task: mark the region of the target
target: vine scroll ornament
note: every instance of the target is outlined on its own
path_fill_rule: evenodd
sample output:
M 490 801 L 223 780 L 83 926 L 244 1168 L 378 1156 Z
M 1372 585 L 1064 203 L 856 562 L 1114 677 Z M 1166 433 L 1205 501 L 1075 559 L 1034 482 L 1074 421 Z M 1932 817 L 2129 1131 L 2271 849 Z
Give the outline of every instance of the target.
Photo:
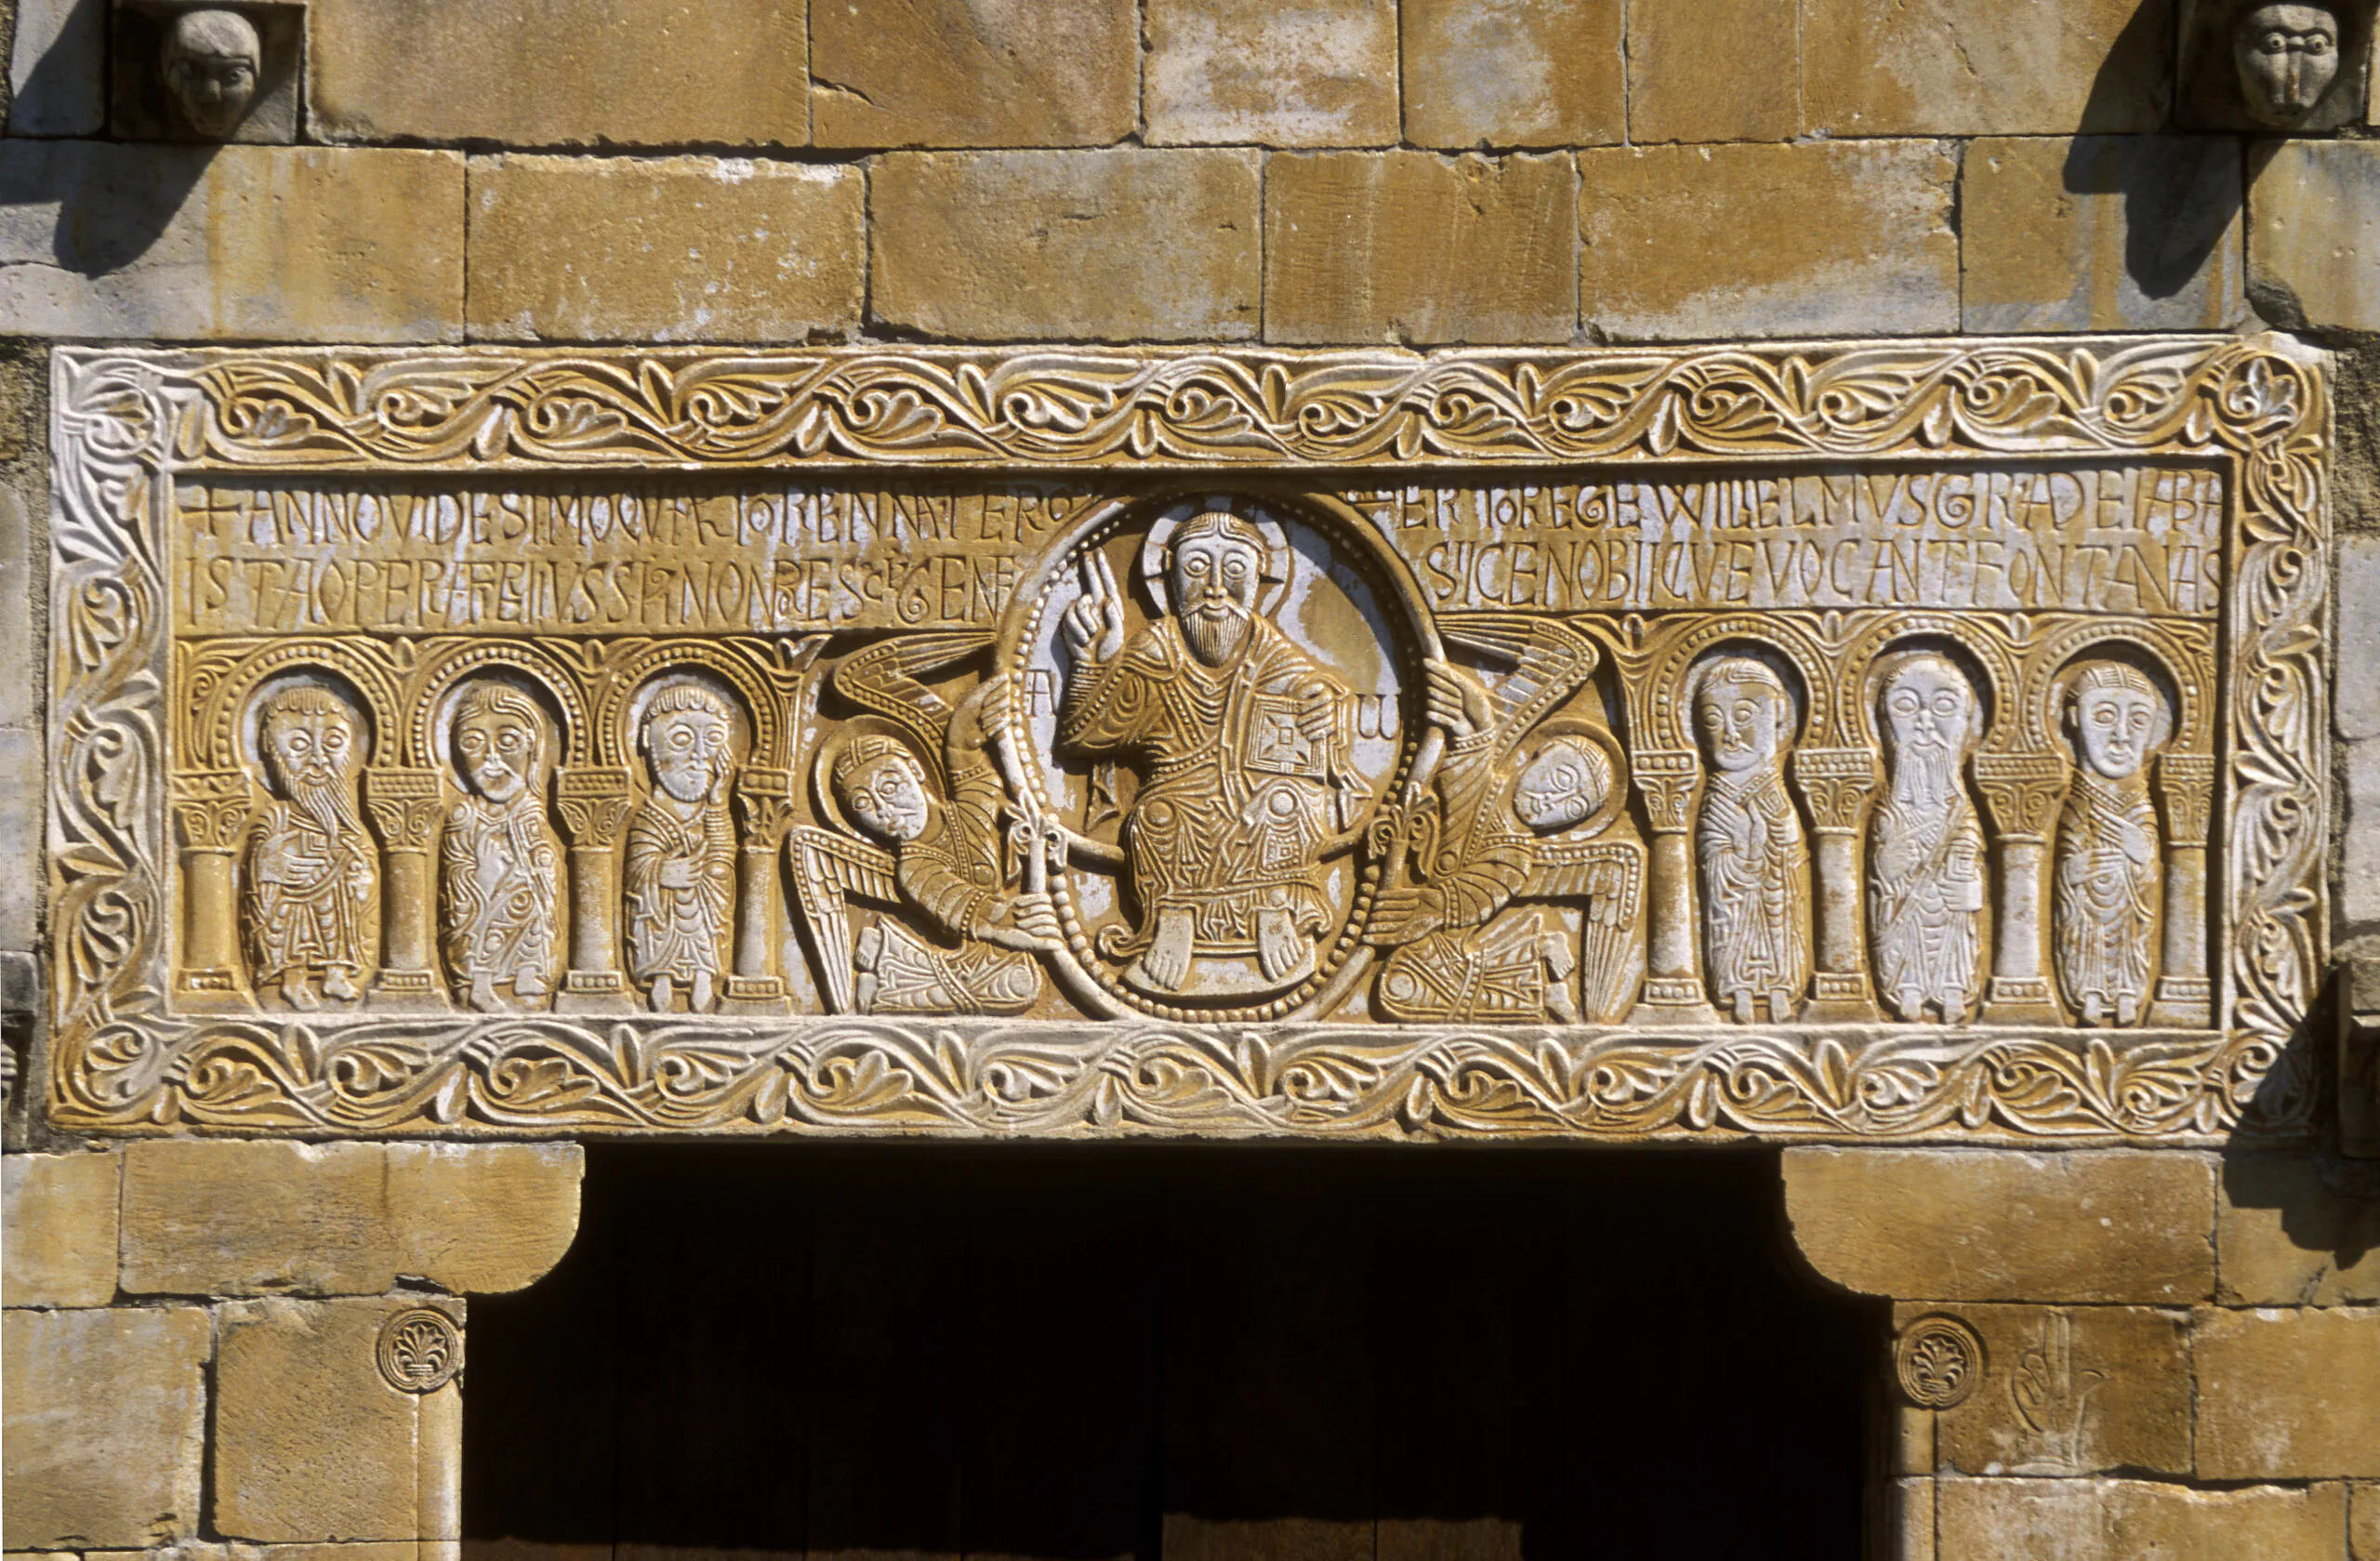
M 248 349 L 55 353 L 49 905 L 55 971 L 47 1112 L 73 1131 L 344 1134 L 699 1131 L 2185 1142 L 2304 1137 L 2318 1094 L 2303 1025 L 2324 959 L 2326 403 L 2320 356 L 2281 341 L 2188 337 L 1520 353 L 853 350 L 753 353 Z M 2120 485 L 2155 508 L 2169 571 L 2117 613 L 1976 575 L 1961 605 L 1893 583 L 1897 505 L 1924 493 L 1931 536 L 2036 500 L 2079 537 Z M 335 511 L 341 536 L 380 538 L 407 513 L 450 549 L 431 577 L 475 622 L 319 622 L 397 594 L 385 560 L 284 599 L 227 552 L 266 511 L 297 525 Z M 681 542 L 688 560 L 720 559 L 787 516 L 862 515 L 892 562 L 877 575 L 790 558 L 763 573 L 656 575 L 620 562 L 677 499 L 743 485 Z M 1840 550 L 1734 597 L 1764 555 L 1678 541 L 1676 502 L 1794 524 L 1805 495 L 1877 533 L 1853 597 Z M 504 530 L 535 512 L 596 528 L 575 575 L 508 575 Z M 2082 725 L 2127 700 L 2155 713 L 2154 736 L 2118 764 Z M 1535 551 L 1525 580 L 1512 536 L 1591 529 L 1618 551 Z M 980 527 L 1001 546 L 951 547 L 958 504 Z

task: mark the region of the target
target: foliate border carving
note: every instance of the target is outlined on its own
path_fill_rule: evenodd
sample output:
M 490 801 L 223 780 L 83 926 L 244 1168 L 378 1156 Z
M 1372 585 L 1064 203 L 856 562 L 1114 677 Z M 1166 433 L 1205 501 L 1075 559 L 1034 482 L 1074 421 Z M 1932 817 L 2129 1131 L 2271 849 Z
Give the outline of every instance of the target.
M 2326 695 L 2322 660 L 2329 411 L 2317 356 L 2277 339 L 2139 338 L 1541 353 L 826 351 L 760 354 L 348 350 L 55 352 L 50 877 L 55 982 L 50 1118 L 72 1131 L 361 1134 L 622 1131 L 1683 1137 L 2184 1141 L 2304 1136 L 2317 1093 L 2297 1038 L 2325 959 Z M 747 1025 L 640 1019 L 400 1017 L 336 1025 L 166 1012 L 167 646 L 164 478 L 183 471 L 566 470 L 646 467 L 1319 468 L 1633 463 L 1720 456 L 1959 458 L 2158 453 L 2224 461 L 2231 478 L 2231 806 L 2219 829 L 2236 1023 L 2228 1033 L 2027 1031 L 1586 1031 L 1359 1025 L 1202 1028 L 1145 1023 L 916 1025 L 843 1018 Z M 178 829 L 213 832 L 205 796 L 172 798 Z

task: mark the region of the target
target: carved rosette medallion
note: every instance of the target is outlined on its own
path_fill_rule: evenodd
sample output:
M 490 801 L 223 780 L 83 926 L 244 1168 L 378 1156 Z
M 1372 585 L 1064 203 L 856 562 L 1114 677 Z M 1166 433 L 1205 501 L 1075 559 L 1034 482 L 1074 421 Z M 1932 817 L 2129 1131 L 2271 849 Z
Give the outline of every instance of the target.
M 382 1325 L 376 1343 L 376 1358 L 383 1377 L 391 1386 L 407 1393 L 427 1395 L 452 1381 L 463 1365 L 462 1331 L 443 1310 L 421 1305 L 392 1314 Z
M 1951 1409 L 1965 1401 L 1981 1382 L 1987 1366 L 1981 1339 L 1968 1324 L 1954 1316 L 1937 1314 L 1919 1318 L 1901 1332 L 1896 1350 L 1896 1378 L 1907 1401 L 1917 1408 L 1937 1410 Z
M 2325 956 L 2323 680 L 2326 391 L 2320 355 L 2282 342 L 2129 338 L 1571 352 L 811 351 L 767 353 L 247 349 L 55 353 L 49 901 L 56 938 L 46 1114 L 73 1132 L 1263 1134 L 2237 1144 L 2305 1140 L 2321 1091 L 2300 1033 Z

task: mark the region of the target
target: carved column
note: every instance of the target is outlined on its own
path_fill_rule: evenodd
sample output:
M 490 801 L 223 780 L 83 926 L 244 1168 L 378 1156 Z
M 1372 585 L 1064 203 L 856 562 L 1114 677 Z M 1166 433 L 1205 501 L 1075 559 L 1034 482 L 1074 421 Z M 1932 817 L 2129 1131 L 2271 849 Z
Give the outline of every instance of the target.
M 2146 1021 L 2150 1025 L 2204 1029 L 2213 1025 L 2213 986 L 2207 964 L 2206 850 L 2217 761 L 2210 755 L 2169 753 L 2159 759 L 2157 772 L 2166 832 L 2161 973 Z
M 629 1012 L 635 1006 L 619 968 L 616 935 L 620 899 L 618 845 L 631 799 L 629 774 L 624 767 L 566 766 L 556 772 L 554 796 L 568 838 L 572 900 L 570 967 L 553 1006 L 561 1012 Z
M 784 899 L 778 867 L 779 851 L 793 821 L 793 774 L 787 769 L 755 768 L 746 770 L 735 785 L 735 800 L 742 825 L 739 869 L 740 900 L 734 972 L 728 978 L 721 1008 L 729 1012 L 784 1014 L 791 1012 L 790 997 L 779 966 L 782 939 L 778 912 Z
M 1699 757 L 1689 750 L 1651 750 L 1633 754 L 1631 772 L 1654 833 L 1649 862 L 1648 972 L 1643 995 L 1627 1022 L 1639 1025 L 1716 1025 L 1720 1017 L 1708 1000 L 1698 955 L 1688 814 L 1699 774 Z
M 1810 1022 L 1876 1022 L 1883 1017 L 1873 993 L 1864 936 L 1863 829 L 1871 799 L 1882 782 L 1874 754 L 1866 748 L 1802 748 L 1792 754 L 1792 772 L 1810 811 L 1816 836 L 1816 961 L 1809 1005 L 1803 1017 Z
M 1976 780 L 1992 821 L 1997 848 L 1997 912 L 1993 965 L 1981 1016 L 1984 1024 L 2024 1025 L 2061 1024 L 2062 1016 L 2045 972 L 2048 928 L 2043 886 L 2050 834 L 2067 781 L 2066 761 L 2052 752 L 1978 754 L 1974 761 Z
M 383 845 L 380 968 L 367 994 L 366 1007 L 385 1011 L 436 1011 L 451 1006 L 434 962 L 436 886 L 434 858 L 444 798 L 440 776 L 426 770 L 374 768 L 364 772 L 364 804 Z
M 171 777 L 172 813 L 178 842 L 182 911 L 180 950 L 173 988 L 181 1006 L 192 1009 L 248 1009 L 253 1003 L 246 992 L 239 947 L 236 873 L 243 827 L 254 803 L 248 777 L 243 770 L 180 773 Z

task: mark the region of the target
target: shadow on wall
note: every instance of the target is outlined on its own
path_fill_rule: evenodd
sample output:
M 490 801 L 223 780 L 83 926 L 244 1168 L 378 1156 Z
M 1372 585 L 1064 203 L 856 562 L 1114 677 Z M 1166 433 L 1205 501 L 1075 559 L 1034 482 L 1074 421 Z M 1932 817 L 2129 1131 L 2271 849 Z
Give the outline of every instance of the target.
M 464 1476 L 466 1561 L 581 1561 L 671 1552 L 1183 1557 L 1662 1554 L 1685 1561 L 1834 1561 L 1859 1554 L 1868 1365 L 1887 1332 L 1882 1305 L 1821 1289 L 1789 1246 L 1775 1152 L 1108 1146 L 783 1144 L 590 1147 L 580 1238 L 559 1270 L 526 1293 L 473 1300 Z
M 2064 191 L 2072 195 L 2121 195 L 2125 218 L 2124 269 L 2135 287 L 2149 300 L 2171 298 L 2189 287 L 2245 204 L 2236 141 L 2227 135 L 2157 138 L 2077 135 L 2062 169 Z M 2177 0 L 2152 0 L 2136 7 L 2113 40 L 2094 81 L 2080 119 L 2083 126 L 2127 123 L 2138 112 L 2136 61 L 2145 57 L 2175 60 Z M 2171 130 L 2174 86 L 2170 72 L 2161 78 L 2162 98 L 2153 107 L 2158 124 Z
M 52 261 L 60 268 L 91 279 L 130 268 L 154 246 L 205 176 L 218 145 L 18 139 L 0 164 L 0 207 L 56 206 L 58 214 L 51 240 Z M 99 101 L 99 83 L 70 79 L 93 66 L 70 42 L 63 41 L 47 51 L 18 85 L 16 104 L 46 102 L 87 93 Z M 71 41 L 82 26 L 105 26 L 103 9 L 106 0 L 73 0 L 76 13 L 59 28 L 62 39 Z M 27 261 L 33 256 L 0 254 L 0 260 Z

